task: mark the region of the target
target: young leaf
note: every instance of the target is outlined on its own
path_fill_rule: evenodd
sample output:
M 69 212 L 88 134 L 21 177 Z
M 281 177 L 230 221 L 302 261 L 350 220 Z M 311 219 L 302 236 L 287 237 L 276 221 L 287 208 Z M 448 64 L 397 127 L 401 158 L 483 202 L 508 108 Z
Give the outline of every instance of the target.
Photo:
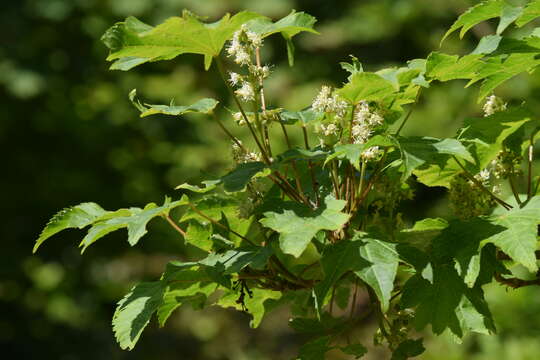
M 304 31 L 318 34 L 318 32 L 313 29 L 313 27 L 317 20 L 312 16 L 303 12 L 297 12 L 293 10 L 292 12 L 285 17 L 274 23 L 268 18 L 262 16 L 248 22 L 247 25 L 248 29 L 260 35 L 264 38 L 276 33 L 281 33 L 288 38 L 290 38 L 299 33 Z
M 139 338 L 142 332 L 149 322 L 152 315 L 158 308 L 161 304 L 164 290 L 164 284 L 160 281 L 155 282 L 147 282 L 138 284 L 119 302 L 113 317 L 113 329 L 116 338 L 119 344 L 122 349 L 133 349 Z
M 475 6 L 470 8 L 458 18 L 442 38 L 441 43 L 453 32 L 461 28 L 460 35 L 461 39 L 469 29 L 483 21 L 500 16 L 505 2 L 501 0 L 486 0 Z
M 294 211 L 286 210 L 280 214 L 273 212 L 268 212 L 264 213 L 264 218 L 259 221 L 264 226 L 272 229 L 280 234 L 280 246 L 284 253 L 299 257 L 304 251 L 317 232 L 321 230 L 328 230 L 335 231 L 340 229 L 349 219 L 349 215 L 341 212 L 345 205 L 345 200 L 337 200 L 330 195 L 325 198 L 325 208 L 317 211 L 309 216 L 305 217 L 298 216 Z
M 134 89 L 130 92 L 129 97 L 134 106 L 141 111 L 140 118 L 156 114 L 161 114 L 177 116 L 193 112 L 207 114 L 211 113 L 218 103 L 217 100 L 209 98 L 202 99 L 191 105 L 185 106 L 175 106 L 171 100 L 171 105 L 161 105 L 141 104 L 136 98 L 136 89 Z
M 159 324 L 162 328 L 174 310 L 187 303 L 204 303 L 209 295 L 215 292 L 217 286 L 215 283 L 189 282 L 187 283 L 177 283 L 167 286 L 163 294 L 163 298 L 162 302 L 157 310 L 157 315 Z
M 227 14 L 217 22 L 208 24 L 200 21 L 198 17 L 189 12 L 185 11 L 182 17 L 172 17 L 156 27 L 151 27 L 132 17 L 123 22 L 118 23 L 106 31 L 101 40 L 111 49 L 107 60 L 111 61 L 116 60 L 110 69 L 128 70 L 143 63 L 164 60 L 170 60 L 181 54 L 188 53 L 200 54 L 205 56 L 205 70 L 209 69 L 212 58 L 219 55 L 226 41 L 246 22 L 262 16 L 255 13 L 243 11 L 231 17 Z
M 355 274 L 371 287 L 380 301 L 383 312 L 388 310 L 391 294 L 394 288 L 394 282 L 396 275 L 399 261 L 399 257 L 396 248 L 396 244 L 383 241 L 367 237 L 362 237 L 358 240 L 364 243 L 360 248 L 360 255 L 370 264 L 355 272 Z
M 93 223 L 97 219 L 102 216 L 107 212 L 97 204 L 93 203 L 84 203 L 68 208 L 62 210 L 53 216 L 42 231 L 33 248 L 33 253 L 35 253 L 41 244 L 50 237 L 63 230 L 70 228 L 77 228 L 81 229 Z

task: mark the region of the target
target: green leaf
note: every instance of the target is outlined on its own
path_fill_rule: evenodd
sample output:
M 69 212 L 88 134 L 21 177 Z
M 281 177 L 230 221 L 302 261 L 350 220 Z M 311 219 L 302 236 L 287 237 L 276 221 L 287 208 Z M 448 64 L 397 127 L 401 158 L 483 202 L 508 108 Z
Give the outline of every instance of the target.
M 416 340 L 408 339 L 404 341 L 399 344 L 392 354 L 391 360 L 407 360 L 408 358 L 417 356 L 421 354 L 425 351 L 423 344 L 423 339 L 421 338 Z
M 113 317 L 113 329 L 116 338 L 119 344 L 122 349 L 133 349 L 139 338 L 142 332 L 149 322 L 152 315 L 158 308 L 161 304 L 164 290 L 164 284 L 159 281 L 155 282 L 145 282 L 137 285 L 119 302 Z
M 252 288 L 252 296 L 246 295 L 244 298 L 245 305 L 249 314 L 253 317 L 249 325 L 253 328 L 257 328 L 260 324 L 266 312 L 272 309 L 272 301 L 274 303 L 282 297 L 282 292 L 264 289 Z M 229 292 L 220 299 L 217 304 L 225 308 L 232 307 L 238 310 L 243 310 L 242 305 L 237 302 L 239 294 L 233 292 Z
M 96 220 L 80 244 L 83 253 L 87 247 L 102 237 L 111 232 L 123 228 L 127 228 L 128 232 L 128 241 L 132 247 L 147 233 L 146 227 L 149 221 L 156 217 L 168 214 L 170 210 L 186 204 L 185 198 L 173 202 L 168 198 L 166 198 L 164 204 L 159 207 L 153 203 L 149 204 L 143 209 L 138 208 L 122 209 L 115 212 L 109 212 Z
M 202 223 L 198 221 L 194 220 L 188 220 L 188 225 L 186 229 L 186 235 L 184 238 L 186 242 L 195 246 L 205 251 L 209 251 L 212 250 L 213 244 L 211 237 L 213 233 L 213 225 L 210 223 Z
M 334 286 L 344 273 L 351 271 L 356 271 L 370 265 L 360 254 L 360 247 L 364 244 L 356 239 L 351 240 L 343 240 L 335 244 L 325 248 L 322 259 L 320 260 L 322 269 L 324 274 L 323 280 L 315 286 L 314 291 L 316 303 L 316 307 L 319 312 L 324 305 L 325 298 L 332 286 Z
M 240 164 L 233 170 L 224 176 L 220 179 L 224 186 L 225 191 L 230 192 L 236 192 L 243 191 L 247 185 L 253 178 L 262 177 L 269 175 L 270 171 L 264 163 L 260 162 L 249 162 Z
M 206 180 L 201 182 L 204 186 L 203 188 L 197 186 L 191 185 L 187 183 L 182 184 L 175 187 L 175 190 L 184 189 L 199 193 L 205 193 L 214 190 L 221 181 L 222 180 Z
M 401 230 L 397 237 L 401 243 L 406 243 L 423 250 L 426 250 L 430 246 L 433 239 L 437 237 L 441 232 L 444 229 L 448 226 L 448 222 L 444 219 L 440 218 L 426 218 L 416 222 L 412 228 Z
M 472 54 L 461 57 L 457 55 L 449 55 L 437 52 L 433 52 L 427 57 L 426 70 L 426 77 L 443 82 L 458 79 L 472 79 L 484 65 L 481 60 L 482 56 L 481 54 Z
M 478 72 L 475 77 L 471 80 L 467 86 L 479 80 L 483 80 L 479 93 L 478 102 L 482 101 L 486 96 L 493 92 L 494 89 L 506 81 L 523 72 L 530 72 L 540 64 L 540 59 L 538 59 L 536 53 L 526 53 L 522 54 L 516 53 L 508 55 L 503 55 L 496 57 L 490 58 Z
M 260 269 L 264 268 L 268 259 L 272 254 L 272 249 L 269 247 L 260 247 L 248 246 L 250 247 L 237 248 L 233 250 L 229 250 L 224 253 L 211 254 L 207 257 L 198 263 L 205 266 L 211 267 L 224 274 L 229 274 L 238 273 L 248 265 L 256 269 Z
M 33 253 L 35 253 L 41 244 L 50 237 L 63 230 L 70 228 L 77 228 L 81 229 L 93 223 L 97 219 L 105 214 L 107 212 L 97 204 L 93 203 L 84 203 L 68 208 L 62 210 L 53 216 L 42 231 L 33 248 Z
M 471 54 L 490 54 L 494 52 L 499 46 L 499 45 L 503 39 L 503 37 L 499 35 L 490 35 L 482 37 L 479 43 L 475 49 Z
M 523 11 L 522 15 L 517 19 L 516 24 L 519 27 L 521 27 L 533 20 L 539 17 L 540 17 L 540 0 L 531 0 L 527 5 Z
M 299 257 L 304 251 L 319 230 L 328 230 L 335 231 L 340 229 L 349 219 L 349 215 L 341 212 L 345 206 L 345 200 L 337 200 L 330 195 L 325 198 L 325 208 L 318 210 L 306 217 L 299 216 L 294 212 L 290 210 L 286 210 L 280 214 L 273 212 L 268 212 L 264 213 L 264 218 L 259 221 L 264 226 L 272 229 L 280 234 L 280 246 L 284 253 Z
M 297 12 L 294 10 L 285 17 L 274 23 L 268 18 L 260 17 L 250 21 L 247 24 L 248 29 L 260 35 L 264 38 L 276 33 L 281 33 L 289 39 L 300 32 L 304 31 L 318 34 L 318 32 L 313 29 L 313 27 L 317 20 L 312 16 L 303 12 Z
M 218 286 L 214 283 L 190 282 L 184 283 L 176 283 L 167 287 L 164 292 L 162 302 L 157 311 L 158 321 L 160 326 L 163 327 L 165 323 L 175 309 L 187 303 L 191 303 L 194 305 L 205 302 L 208 296 L 215 292 Z
M 128 18 L 123 22 L 118 23 L 106 31 L 101 40 L 111 49 L 107 61 L 116 60 L 110 69 L 128 70 L 143 63 L 164 60 L 170 60 L 181 54 L 188 53 L 200 54 L 205 56 L 205 70 L 211 66 L 211 58 L 219 55 L 226 41 L 245 23 L 253 19 L 260 18 L 259 14 L 243 11 L 231 17 L 227 14 L 217 22 L 209 24 L 201 22 L 197 16 L 185 11 L 182 17 L 172 17 L 156 27 L 151 27 L 132 17 Z
M 329 345 L 330 343 L 330 336 L 324 336 L 308 342 L 301 347 L 299 353 L 299 360 L 325 360 L 325 353 L 334 348 Z
M 492 18 L 499 17 L 503 9 L 505 2 L 501 0 L 486 0 L 475 6 L 470 8 L 458 18 L 442 38 L 441 43 L 453 32 L 461 28 L 460 34 L 460 38 L 462 38 L 468 30 L 479 23 Z
M 502 9 L 500 16 L 500 21 L 497 28 L 496 33 L 500 34 L 512 23 L 523 14 L 523 8 L 518 6 L 514 7 L 507 3 L 504 3 Z M 539 14 L 540 16 L 540 11 Z
M 464 159 L 470 162 L 474 162 L 474 159 L 464 146 L 459 140 L 447 138 L 442 140 L 428 137 L 400 137 L 398 140 L 402 156 L 403 173 L 402 177 L 402 181 L 406 180 L 412 173 L 417 168 L 425 164 L 438 163 L 438 164 L 445 163 L 451 155 Z
M 414 321 L 416 329 L 420 330 L 430 323 L 435 334 L 439 334 L 448 328 L 458 337 L 462 337 L 465 331 L 473 331 L 483 333 L 494 331 L 493 321 L 483 298 L 483 294 L 481 288 L 468 289 L 460 278 L 456 270 L 452 264 L 433 265 L 433 277 L 432 281 L 421 279 L 417 276 L 410 279 L 404 286 L 402 302 L 405 298 L 404 306 L 408 306 L 419 303 Z M 409 285 L 409 281 L 414 281 L 415 286 Z
M 385 99 L 395 94 L 397 91 L 393 84 L 378 74 L 367 72 L 361 72 L 352 76 L 350 81 L 342 88 L 338 90 L 338 94 L 352 104 L 355 104 L 361 101 L 377 101 L 381 102 Z
M 281 111 L 280 116 L 281 121 L 285 124 L 294 124 L 298 122 L 302 125 L 306 125 L 310 122 L 321 120 L 325 115 L 322 113 L 316 112 L 310 109 L 299 111 Z
M 161 114 L 177 116 L 193 112 L 197 113 L 210 114 L 219 102 L 217 100 L 209 98 L 202 99 L 191 105 L 185 106 L 175 106 L 171 100 L 171 105 L 161 105 L 141 104 L 136 98 L 136 89 L 133 89 L 129 95 L 130 100 L 139 111 L 141 111 L 140 118 L 156 114 Z
M 540 223 L 540 196 L 535 196 L 528 202 L 526 206 L 520 209 L 516 208 L 500 215 L 493 215 L 487 218 L 493 225 L 504 227 L 505 230 L 491 236 L 483 241 L 492 243 L 517 262 L 523 265 L 532 272 L 536 272 L 538 269 L 535 253 L 538 239 L 537 230 Z
M 354 356 L 354 359 L 359 359 L 369 351 L 361 344 L 357 343 L 358 344 L 351 344 L 340 348 L 342 352 L 346 353 L 345 354 Z
M 532 116 L 529 110 L 523 107 L 512 107 L 505 111 L 497 112 L 490 116 L 481 118 L 471 118 L 465 119 L 463 128 L 459 137 L 462 143 L 469 143 L 468 149 L 470 153 L 474 154 L 475 160 L 475 164 L 463 164 L 471 173 L 476 173 L 487 167 L 490 162 L 496 157 L 498 152 L 501 150 L 506 139 L 520 129 L 523 125 L 531 120 Z M 459 174 L 463 171 L 459 165 L 452 159 L 448 159 L 437 164 L 432 164 L 428 167 L 414 170 L 414 174 L 417 176 L 418 180 L 428 186 L 441 186 L 450 187 L 450 183 L 453 177 Z
M 341 159 L 346 159 L 358 170 L 360 170 L 360 158 L 363 151 L 373 146 L 385 147 L 398 146 L 398 142 L 392 138 L 387 136 L 380 135 L 376 135 L 363 144 L 339 144 L 334 147 L 333 153 L 328 156 L 323 164 L 325 165 L 332 160 L 336 158 Z
M 358 240 L 364 243 L 360 248 L 360 255 L 370 264 L 355 272 L 355 274 L 371 287 L 380 301 L 383 312 L 388 311 L 391 294 L 394 288 L 394 282 L 396 275 L 399 261 L 399 257 L 396 248 L 396 244 L 383 241 L 367 237 L 362 237 Z

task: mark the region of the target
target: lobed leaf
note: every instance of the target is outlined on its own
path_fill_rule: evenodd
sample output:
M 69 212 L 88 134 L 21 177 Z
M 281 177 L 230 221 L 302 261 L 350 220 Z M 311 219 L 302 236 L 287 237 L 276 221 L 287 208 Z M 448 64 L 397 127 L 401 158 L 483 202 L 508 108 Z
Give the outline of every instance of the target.
M 244 23 L 262 16 L 252 12 L 243 11 L 231 17 L 227 14 L 217 22 L 211 23 L 202 23 L 198 17 L 189 12 L 185 11 L 181 17 L 173 17 L 168 19 L 163 23 L 155 27 L 147 25 L 132 17 L 127 18 L 124 22 L 117 23 L 103 34 L 102 40 L 110 50 L 107 60 L 111 61 L 115 60 L 110 69 L 127 70 L 144 63 L 163 60 L 169 60 L 185 53 L 199 54 L 205 56 L 205 70 L 209 69 L 212 58 L 219 55 L 225 43 Z
M 361 101 L 381 101 L 394 95 L 397 91 L 397 90 L 392 83 L 380 75 L 368 72 L 360 72 L 352 76 L 350 81 L 343 87 L 336 92 L 351 104 L 355 104 Z
M 515 22 L 518 27 L 521 27 L 539 17 L 540 17 L 540 0 L 531 0 L 524 9 L 520 17 Z
M 281 214 L 274 212 L 266 212 L 260 222 L 264 226 L 270 228 L 280 234 L 280 246 L 284 253 L 299 257 L 304 251 L 319 230 L 328 230 L 335 231 L 340 229 L 349 219 L 349 215 L 341 212 L 345 205 L 345 200 L 337 200 L 329 194 L 325 199 L 325 208 L 318 211 L 306 217 L 298 216 L 294 211 L 286 210 Z

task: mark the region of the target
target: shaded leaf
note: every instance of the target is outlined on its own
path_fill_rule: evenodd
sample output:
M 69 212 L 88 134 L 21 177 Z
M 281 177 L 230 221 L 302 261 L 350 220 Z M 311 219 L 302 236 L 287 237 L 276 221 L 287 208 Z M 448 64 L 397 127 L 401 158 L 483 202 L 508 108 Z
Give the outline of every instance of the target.
M 391 360 L 406 360 L 409 358 L 417 356 L 421 354 L 425 351 L 423 344 L 423 339 L 421 338 L 416 340 L 408 339 L 400 343 L 397 347 L 392 354 Z
M 299 353 L 299 360 L 325 360 L 325 353 L 332 349 L 330 345 L 330 336 L 324 336 L 308 342 L 301 347 Z

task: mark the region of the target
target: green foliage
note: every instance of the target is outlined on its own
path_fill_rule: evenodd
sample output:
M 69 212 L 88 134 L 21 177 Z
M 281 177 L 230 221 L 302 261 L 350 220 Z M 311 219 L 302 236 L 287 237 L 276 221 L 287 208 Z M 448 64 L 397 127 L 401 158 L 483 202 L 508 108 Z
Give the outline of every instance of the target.
M 170 262 L 159 280 L 137 284 L 119 303 L 113 319 L 113 330 L 122 349 L 132 349 L 154 313 L 162 327 L 176 308 L 189 303 L 195 310 L 215 305 L 247 312 L 252 316 L 251 327 L 258 327 L 266 314 L 278 306 L 289 305 L 293 310 L 292 329 L 315 337 L 300 348 L 299 359 L 324 359 L 327 352 L 339 350 L 358 359 L 368 350 L 358 342 L 349 343 L 349 333 L 356 321 L 373 313 L 378 320 L 377 344 L 385 344 L 393 352 L 392 359 L 406 359 L 423 353 L 422 339 L 412 340 L 412 331 L 430 327 L 438 335 L 448 330 L 461 339 L 467 332 L 495 333 L 494 323 L 482 286 L 495 281 L 515 287 L 537 284 L 538 227 L 540 223 L 540 202 L 531 159 L 522 160 L 537 139 L 539 125 L 535 113 L 523 105 L 509 106 L 493 95 L 488 97 L 482 118 L 467 118 L 454 137 L 400 136 L 421 93 L 429 91 L 435 81 L 469 80 L 467 86 L 480 82 L 480 100 L 517 74 L 533 71 L 539 63 L 540 43 L 536 33 L 517 39 L 502 35 L 510 25 L 522 26 L 540 14 L 536 0 L 521 8 L 499 0 L 479 3 L 458 18 L 442 39 L 460 28 L 460 37 L 481 21 L 501 17 L 496 33 L 485 36 L 472 53 L 459 56 L 434 51 L 424 59 L 411 60 L 405 66 L 366 72 L 356 57 L 341 66 L 350 74 L 342 88 L 323 87 L 311 105 L 298 112 L 268 106 L 263 85 L 271 70 L 260 62 L 263 39 L 279 32 L 286 40 L 290 64 L 293 58 L 292 37 L 301 32 L 314 32 L 315 17 L 297 11 L 276 22 L 256 13 L 242 12 L 210 24 L 188 11 L 153 28 L 131 17 L 107 30 L 103 37 L 115 69 L 128 70 L 143 63 L 171 59 L 185 53 L 203 54 L 206 70 L 215 59 L 224 82 L 238 109 L 232 115 L 237 124 L 247 128 L 257 150 L 251 151 L 222 120 L 217 100 L 205 98 L 187 106 L 141 104 L 133 90 L 129 97 L 143 117 L 155 114 L 182 115 L 191 112 L 211 115 L 232 142 L 234 165 L 226 175 L 203 181 L 203 187 L 184 183 L 176 188 L 196 193 L 193 200 L 184 195 L 176 202 L 166 197 L 165 204 L 108 211 L 91 202 L 66 209 L 54 216 L 38 238 L 34 251 L 48 238 L 65 229 L 90 227 L 81 244 L 83 250 L 110 232 L 126 227 L 132 247 L 146 234 L 148 221 L 160 217 L 189 243 L 206 253 L 190 262 Z M 399 205 L 413 197 L 410 189 L 413 182 L 447 187 L 456 213 L 454 217 L 418 219 L 411 228 L 404 223 Z M 496 189 L 507 180 L 514 199 L 504 200 Z M 360 314 L 356 301 L 360 291 L 370 304 L 368 312 Z M 293 125 L 302 130 L 302 143 L 292 143 L 288 131 Z M 522 265 L 531 280 L 520 279 L 511 272 L 515 264 Z M 241 69 L 232 72 L 221 54 L 227 42 L 226 53 Z M 278 153 L 277 126 L 288 149 Z M 183 210 L 178 219 L 168 215 L 175 207 Z M 348 313 L 334 318 L 334 305 Z M 318 146 L 309 146 L 314 135 L 320 140 Z

